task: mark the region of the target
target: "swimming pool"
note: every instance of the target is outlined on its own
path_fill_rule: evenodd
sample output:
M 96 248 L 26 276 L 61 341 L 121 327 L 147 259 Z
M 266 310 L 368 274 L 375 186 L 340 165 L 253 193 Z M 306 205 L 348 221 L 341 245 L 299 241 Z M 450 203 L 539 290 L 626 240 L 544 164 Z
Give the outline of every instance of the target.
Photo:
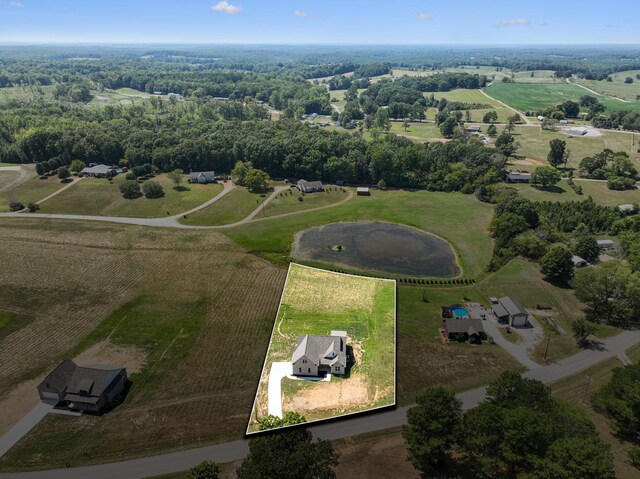
M 469 312 L 466 308 L 460 307 L 456 307 L 451 309 L 451 312 L 455 317 L 460 318 L 468 316 Z

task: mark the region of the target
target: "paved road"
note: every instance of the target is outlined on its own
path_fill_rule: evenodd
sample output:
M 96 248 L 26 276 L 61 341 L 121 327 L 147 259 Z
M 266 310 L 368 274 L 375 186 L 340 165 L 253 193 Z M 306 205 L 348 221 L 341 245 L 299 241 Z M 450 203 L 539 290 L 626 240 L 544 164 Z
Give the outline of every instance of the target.
M 19 173 L 19 177 L 6 185 L 0 189 L 0 193 L 7 191 L 17 186 L 26 180 L 28 176 L 28 172 L 19 166 L 8 166 L 4 167 L 0 167 L 0 172 L 5 171 L 15 171 Z
M 40 402 L 19 421 L 10 428 L 0 439 L 0 458 L 47 415 L 54 407 L 55 403 Z
M 88 477 L 95 479 L 139 479 L 187 470 L 204 460 L 212 460 L 222 463 L 231 462 L 243 459 L 248 451 L 248 440 L 244 439 L 231 442 L 155 456 L 128 461 L 87 467 L 34 472 L 0 474 L 0 479 L 84 479 Z M 542 381 L 548 384 L 580 372 L 600 362 L 615 356 L 640 342 L 640 331 L 626 331 L 604 341 L 600 350 L 586 350 L 559 362 L 527 372 L 524 376 Z M 315 437 L 332 440 L 405 425 L 407 406 L 309 426 Z M 478 388 L 460 393 L 456 396 L 462 401 L 464 410 L 474 407 L 485 398 L 487 388 Z
M 292 364 L 289 362 L 274 362 L 271 366 L 268 383 L 268 414 L 282 418 L 283 414 L 282 407 L 281 380 L 292 373 Z

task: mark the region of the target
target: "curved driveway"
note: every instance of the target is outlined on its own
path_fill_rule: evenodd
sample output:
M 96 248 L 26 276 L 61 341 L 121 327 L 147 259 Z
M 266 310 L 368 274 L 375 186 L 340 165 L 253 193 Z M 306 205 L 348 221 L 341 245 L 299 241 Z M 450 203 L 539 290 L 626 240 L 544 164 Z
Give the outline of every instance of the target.
M 243 459 L 248 454 L 248 439 L 243 439 L 230 442 L 127 461 L 93 466 L 35 472 L 0 474 L 0 479 L 113 479 L 139 479 L 184 471 L 206 460 L 213 460 L 220 463 L 227 463 Z M 626 331 L 604 341 L 600 350 L 586 350 L 556 363 L 527 372 L 523 376 L 539 380 L 546 385 L 580 372 L 602 361 L 614 357 L 640 342 L 640 331 Z M 406 423 L 406 413 L 409 406 L 375 412 L 309 426 L 309 430 L 318 438 L 333 440 L 400 426 Z M 486 388 L 478 388 L 457 394 L 465 410 L 474 407 L 486 397 Z
M 28 172 L 19 166 L 8 166 L 4 167 L 0 167 L 0 172 L 5 171 L 16 171 L 19 173 L 19 177 L 6 185 L 0 189 L 0 193 L 7 191 L 17 186 L 26 180 L 28 176 Z

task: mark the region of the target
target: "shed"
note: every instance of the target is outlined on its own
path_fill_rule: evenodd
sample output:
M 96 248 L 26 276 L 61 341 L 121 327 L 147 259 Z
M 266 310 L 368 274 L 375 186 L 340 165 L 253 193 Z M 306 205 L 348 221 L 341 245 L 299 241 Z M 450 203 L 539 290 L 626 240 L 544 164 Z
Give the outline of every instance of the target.
M 357 196 L 370 196 L 370 189 L 367 187 L 357 187 Z
M 506 178 L 507 182 L 514 183 L 527 183 L 530 181 L 532 174 L 526 171 L 513 170 L 507 173 Z
M 578 268 L 587 266 L 589 263 L 584 259 L 576 255 L 572 255 L 572 261 L 574 265 L 574 267 Z
M 510 297 L 506 296 L 498 299 L 498 303 L 493 305 L 493 311 L 499 321 L 499 322 L 506 323 L 513 327 L 525 327 L 528 323 L 529 313 L 518 301 Z
M 632 213 L 636 211 L 636 206 L 633 204 L 622 204 L 617 206 L 617 207 L 620 212 L 627 213 Z
M 614 247 L 614 243 L 612 240 L 604 239 L 600 239 L 602 240 L 597 240 L 598 247 L 603 250 L 606 250 L 611 249 Z

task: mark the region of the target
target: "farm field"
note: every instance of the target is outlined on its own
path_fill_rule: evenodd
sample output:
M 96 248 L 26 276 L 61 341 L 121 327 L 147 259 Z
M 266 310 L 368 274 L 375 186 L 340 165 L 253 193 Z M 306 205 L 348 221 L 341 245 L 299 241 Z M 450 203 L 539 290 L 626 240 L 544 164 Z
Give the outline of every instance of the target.
M 391 124 L 390 132 L 419 142 L 438 140 L 442 138 L 442 134 L 438 126 L 432 122 L 429 123 L 425 122 L 410 122 L 408 128 L 405 130 L 403 123 L 394 121 Z
M 220 193 L 222 189 L 221 185 L 182 184 L 183 190 L 178 192 L 165 174 L 156 176 L 153 180 L 161 184 L 164 190 L 164 197 L 149 200 L 143 196 L 132 200 L 124 199 L 119 190 L 118 185 L 125 180 L 125 175 L 117 175 L 111 184 L 107 179 L 89 178 L 84 179 L 60 194 L 43 203 L 41 207 L 41 213 L 76 214 L 139 217 L 159 217 L 178 214 L 198 206 Z
M 191 225 L 219 225 L 230 224 L 242 220 L 264 202 L 268 195 L 262 195 L 249 192 L 246 188 L 237 187 L 214 203 L 185 217 L 180 219 L 180 223 Z
M 259 221 L 235 227 L 224 233 L 248 250 L 259 252 L 269 257 L 281 259 L 289 254 L 294 235 L 301 230 L 338 221 L 371 220 L 389 221 L 416 227 L 425 231 L 434 233 L 451 243 L 458 258 L 465 277 L 474 277 L 483 271 L 490 258 L 493 241 L 487 233 L 493 210 L 491 205 L 479 202 L 473 195 L 420 191 L 412 191 L 395 190 L 385 191 L 373 190 L 371 197 L 359 197 L 354 195 L 350 200 L 334 207 L 316 211 L 310 211 L 303 215 L 292 215 L 272 221 Z
M 36 176 L 32 176 L 31 178 L 11 189 L 0 194 L 0 211 L 9 211 L 9 200 L 12 198 L 23 203 L 26 207 L 31 202 L 36 202 L 44 198 L 65 186 L 56 176 L 49 177 L 45 179 L 41 179 Z
M 527 184 L 514 184 L 510 186 L 518 190 L 520 195 L 533 201 L 582 201 L 591 196 L 596 203 L 606 206 L 615 206 L 628 203 L 636 203 L 640 202 L 640 190 L 633 190 L 619 191 L 609 190 L 605 181 L 600 182 L 590 181 L 582 181 L 579 179 L 575 179 L 575 184 L 581 186 L 583 190 L 583 195 L 577 195 L 564 180 L 554 187 L 549 189 L 539 189 Z
M 540 84 L 508 83 L 496 82 L 484 90 L 494 98 L 503 102 L 523 112 L 534 112 L 553 107 L 568 100 L 578 101 L 580 97 L 590 93 L 576 85 L 564 83 L 556 84 Z M 640 109 L 640 103 L 625 103 L 601 96 L 599 100 L 609 111 L 618 110 L 633 110 Z
M 547 156 L 550 148 L 548 143 L 553 139 L 560 139 L 565 141 L 571 153 L 568 163 L 569 166 L 577 169 L 581 160 L 586 157 L 600 152 L 606 148 L 616 151 L 623 151 L 629 154 L 632 159 L 640 169 L 640 154 L 638 150 L 638 141 L 640 136 L 627 133 L 603 131 L 601 136 L 595 137 L 570 137 L 558 131 L 541 130 L 541 128 L 520 126 L 514 130 L 515 139 L 520 145 L 516 155 L 528 157 L 547 163 Z
M 123 404 L 105 415 L 77 417 L 50 415 L 0 461 L 0 469 L 47 468 L 108 461 L 240 437 L 244 431 L 286 272 L 242 250 L 221 235 L 214 232 L 163 230 L 61 221 L 52 222 L 4 219 L 0 225 L 1 248 L 0 293 L 4 321 L 9 315 L 24 316 L 28 320 L 0 341 L 0 360 L 5 364 L 0 373 L 1 430 L 37 402 L 36 384 L 41 377 L 64 358 L 81 356 L 91 363 L 117 360 L 128 367 L 132 386 Z M 233 363 L 233 368 L 212 368 L 212 364 Z
M 279 361 L 290 361 L 300 334 L 327 335 L 333 330 L 347 331 L 347 355 L 353 359 L 344 377 L 333 375 L 330 382 L 305 381 L 282 378 L 282 409 L 285 414 L 290 411 L 299 412 L 309 421 L 331 418 L 395 404 L 395 335 L 396 323 L 395 310 L 396 300 L 395 281 L 354 276 L 336 273 L 291 263 L 260 380 L 247 432 L 257 432 L 259 421 L 268 414 L 269 400 L 267 392 L 271 365 Z
M 471 118 L 473 122 L 482 122 L 484 115 L 488 112 L 494 110 L 498 115 L 498 122 L 505 123 L 509 117 L 514 115 L 514 112 L 500 104 L 494 100 L 484 95 L 479 90 L 460 89 L 447 92 L 435 92 L 433 96 L 437 99 L 446 98 L 447 100 L 468 103 L 475 103 L 489 105 L 490 108 L 471 110 Z M 435 119 L 436 109 L 429 109 L 428 119 Z M 430 97 L 431 93 L 425 93 L 426 97 Z
M 600 81 L 596 80 L 589 80 L 578 78 L 572 78 L 571 82 L 582 85 L 603 95 L 607 95 L 622 99 L 631 102 L 637 102 L 637 95 L 640 95 L 640 80 L 636 79 L 636 75 L 640 74 L 640 70 L 634 70 L 632 71 L 626 71 L 615 73 L 608 75 L 612 78 L 611 82 L 604 80 Z M 633 83 L 628 84 L 624 81 L 627 76 L 633 78 Z
M 326 191 L 310 193 L 303 195 L 295 188 L 288 189 L 288 194 L 280 193 L 266 205 L 263 211 L 260 215 L 266 217 L 272 217 L 284 214 L 304 211 L 310 209 L 333 205 L 348 198 L 349 194 L 347 189 L 329 185 L 324 185 Z M 302 202 L 298 199 L 302 197 Z

